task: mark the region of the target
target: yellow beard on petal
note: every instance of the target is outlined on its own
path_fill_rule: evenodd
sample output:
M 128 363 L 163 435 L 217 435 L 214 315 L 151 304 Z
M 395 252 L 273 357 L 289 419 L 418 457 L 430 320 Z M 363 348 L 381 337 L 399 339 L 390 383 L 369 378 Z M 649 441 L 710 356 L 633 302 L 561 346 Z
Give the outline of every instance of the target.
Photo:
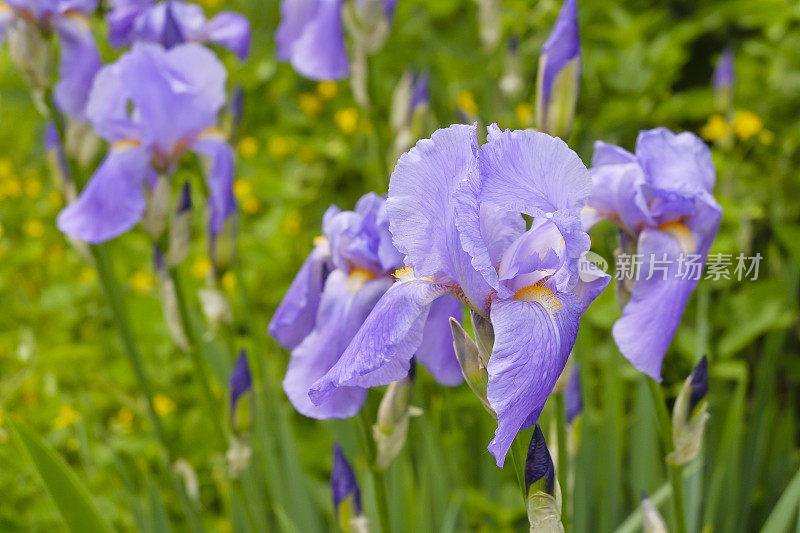
M 141 147 L 141 143 L 138 139 L 130 138 L 125 138 L 112 143 L 111 148 L 112 151 L 125 151 Z
M 684 252 L 688 254 L 695 252 L 696 248 L 696 244 L 693 235 L 685 224 L 678 222 L 670 222 L 659 225 L 658 229 L 671 235 L 677 239 Z
M 549 289 L 542 285 L 534 285 L 532 286 L 524 287 L 516 292 L 514 296 L 514 300 L 532 302 L 538 303 L 548 311 L 551 315 L 558 309 L 563 307 L 557 296 Z
M 364 269 L 356 268 L 350 272 L 347 281 L 347 286 L 350 291 L 354 293 L 358 291 L 365 283 L 377 277 L 371 272 Z

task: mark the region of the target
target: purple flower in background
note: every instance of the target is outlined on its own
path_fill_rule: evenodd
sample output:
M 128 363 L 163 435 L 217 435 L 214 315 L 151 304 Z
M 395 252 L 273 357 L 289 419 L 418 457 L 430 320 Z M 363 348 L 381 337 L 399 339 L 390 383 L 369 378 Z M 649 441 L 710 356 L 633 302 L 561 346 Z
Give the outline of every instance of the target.
M 591 172 L 593 191 L 583 216 L 586 228 L 603 219 L 613 220 L 636 246 L 636 251 L 642 259 L 638 279 L 634 282 L 629 300 L 624 307 L 622 316 L 613 326 L 613 335 L 622 354 L 639 370 L 659 381 L 662 360 L 680 321 L 686 302 L 697 284 L 700 274 L 691 274 L 695 267 L 700 271 L 719 227 L 722 210 L 712 195 L 715 178 L 715 171 L 708 147 L 694 134 L 686 132 L 677 135 L 663 128 L 639 132 L 634 155 L 619 147 L 598 141 L 595 146 Z
M 252 378 L 248 363 L 246 350 L 242 349 L 229 377 L 230 399 L 229 408 L 232 420 L 238 402 L 242 395 L 252 388 Z
M 392 244 L 384 198 L 369 192 L 359 200 L 354 211 L 340 211 L 335 205 L 329 208 L 322 219 L 323 236 L 317 238 L 315 247 L 301 268 L 270 323 L 269 333 L 292 352 L 283 387 L 293 406 L 303 415 L 315 418 L 346 418 L 357 413 L 366 398 L 366 387 L 358 385 L 342 387 L 328 395 L 325 401 L 315 405 L 308 397 L 309 387 L 333 367 L 377 302 L 396 280 L 391 273 L 403 267 L 402 256 Z M 449 317 L 461 317 L 461 304 L 452 297 L 440 300 L 425 326 L 425 341 L 415 348 L 417 360 L 428 368 L 438 381 L 447 385 L 458 385 L 462 379 L 449 332 Z
M 345 42 L 345 32 L 343 24 L 343 14 L 344 0 L 282 0 L 281 5 L 281 21 L 275 35 L 278 60 L 289 61 L 297 72 L 306 77 L 318 81 L 344 79 L 349 73 L 349 62 Z M 391 21 L 398 0 L 383 0 L 383 13 L 387 21 Z M 373 0 L 358 0 L 356 5 L 359 10 L 364 10 Z
M 62 111 L 71 117 L 79 120 L 83 118 L 86 101 L 94 76 L 102 64 L 91 30 L 89 16 L 97 7 L 97 0 L 8 0 L 0 3 L 0 45 L 9 31 L 14 31 L 15 25 L 32 24 L 41 31 L 54 31 L 59 37 L 60 49 L 59 81 L 55 88 L 55 99 L 58 106 Z
M 250 43 L 250 25 L 246 17 L 237 13 L 225 11 L 208 20 L 200 6 L 176 0 L 169 0 L 157 3 L 153 0 L 111 0 L 111 11 L 106 15 L 110 30 L 109 35 L 112 46 L 118 47 L 136 42 L 148 42 L 159 43 L 167 48 L 188 42 L 215 43 L 229 49 L 241 59 L 245 59 L 249 53 Z
M 334 461 L 330 481 L 333 504 L 337 516 L 340 516 L 339 507 L 350 498 L 350 502 L 352 506 L 352 510 L 356 516 L 361 515 L 363 511 L 360 491 L 356 477 L 339 444 L 335 442 L 334 447 Z
M 87 106 L 87 116 L 100 136 L 110 143 L 109 153 L 78 198 L 59 214 L 57 222 L 59 229 L 72 237 L 91 243 L 98 243 L 111 239 L 132 228 L 141 218 L 146 206 L 145 187 L 154 188 L 159 173 L 167 176 L 172 173 L 181 157 L 188 151 L 208 157 L 210 162 L 207 178 L 209 190 L 209 231 L 220 232 L 226 218 L 235 211 L 235 203 L 232 191 L 233 153 L 220 131 L 215 128 L 218 112 L 225 103 L 226 71 L 214 54 L 202 46 L 192 43 L 177 46 L 166 52 L 160 45 L 139 43 L 115 63 L 105 67 L 98 73 Z
M 535 423 L 565 364 L 576 337 L 581 314 L 608 283 L 608 276 L 590 266 L 579 278 L 578 262 L 591 243 L 578 218 L 590 192 L 589 174 L 577 155 L 561 140 L 536 131 L 501 131 L 495 124 L 489 128 L 488 142 L 479 149 L 476 126 L 453 125 L 422 141 L 400 158 L 391 177 L 386 209 L 394 244 L 404 255 L 408 271 L 383 296 L 336 365 L 311 387 L 311 401 L 321 403 L 342 388 L 379 386 L 401 378 L 408 372 L 411 357 L 422 341 L 426 317 L 441 296 L 454 295 L 492 323 L 495 340 L 488 366 L 488 399 L 498 418 L 498 428 L 489 448 L 500 467 L 517 432 Z M 534 218 L 528 230 L 522 213 Z
M 729 48 L 725 48 L 720 57 L 713 74 L 713 86 L 716 91 L 727 90 L 733 87 L 735 81 L 734 62 L 734 56 L 732 50 Z
M 577 0 L 565 0 L 552 31 L 542 48 L 537 79 L 536 107 L 540 130 L 564 138 L 569 134 L 576 104 L 581 70 L 581 55 Z
M 583 410 L 583 402 L 581 388 L 580 369 L 579 365 L 575 365 L 566 386 L 564 390 L 564 395 L 567 423 L 571 423 Z

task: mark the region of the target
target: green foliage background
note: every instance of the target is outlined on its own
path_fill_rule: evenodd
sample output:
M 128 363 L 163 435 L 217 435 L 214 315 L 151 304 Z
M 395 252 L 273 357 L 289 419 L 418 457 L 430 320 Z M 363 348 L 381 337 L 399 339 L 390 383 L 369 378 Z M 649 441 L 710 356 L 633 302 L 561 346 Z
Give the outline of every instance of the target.
M 322 213 L 331 202 L 348 209 L 367 189 L 383 193 L 388 182 L 387 148 L 392 138 L 386 126 L 392 90 L 407 67 L 431 72 L 432 129 L 462 120 L 456 103 L 473 95 L 480 123 L 521 128 L 518 104 L 533 101 L 538 54 L 561 4 L 553 0 L 503 0 L 501 45 L 487 51 L 480 41 L 478 5 L 470 0 L 400 0 L 389 42 L 371 61 L 373 113 L 359 111 L 343 81 L 332 97 L 275 60 L 273 34 L 279 18 L 277 1 L 236 0 L 223 6 L 246 13 L 253 25 L 253 53 L 243 64 L 221 51 L 230 71 L 230 84 L 245 88 L 245 116 L 238 132 L 237 190 L 244 210 L 239 219 L 239 275 L 221 280 L 238 318 L 211 339 L 218 356 L 208 361 L 221 414 L 227 412 L 227 376 L 238 348 L 248 347 L 266 385 L 250 438 L 255 454 L 241 483 L 227 477 L 224 446 L 209 438 L 213 416 L 205 407 L 189 358 L 173 345 L 162 317 L 148 237 L 139 229 L 110 244 L 116 274 L 123 282 L 132 324 L 160 399 L 170 449 L 197 472 L 202 520 L 209 531 L 318 531 L 335 527 L 328 489 L 333 440 L 342 442 L 362 481 L 367 511 L 375 525 L 373 490 L 361 444 L 364 421 L 312 421 L 294 413 L 279 387 L 289 354 L 266 336 L 266 324 L 317 235 Z M 763 254 L 758 281 L 703 281 L 692 298 L 664 365 L 664 387 L 671 400 L 701 354 L 708 353 L 711 371 L 710 418 L 703 453 L 687 470 L 687 509 L 691 531 L 745 532 L 760 529 L 783 496 L 770 530 L 800 530 L 798 489 L 786 490 L 798 470 L 800 363 L 798 356 L 798 277 L 800 273 L 800 150 L 800 4 L 789 0 L 621 1 L 579 0 L 584 68 L 575 126 L 569 145 L 589 164 L 594 139 L 632 147 L 639 130 L 658 126 L 698 132 L 715 112 L 710 82 L 714 63 L 725 45 L 736 49 L 735 109 L 753 111 L 763 123 L 762 133 L 712 145 L 718 176 L 716 194 L 726 211 L 713 252 Z M 108 307 L 90 264 L 55 230 L 54 219 L 63 202 L 49 174 L 42 142 L 44 125 L 5 50 L 0 57 L 0 416 L 0 531 L 53 531 L 65 527 L 7 421 L 23 422 L 52 446 L 84 483 L 101 515 L 118 530 L 187 530 L 147 421 L 140 389 L 121 350 Z M 570 433 L 574 498 L 564 511 L 571 531 L 636 530 L 640 492 L 647 491 L 669 517 L 668 494 L 653 405 L 643 378 L 618 353 L 609 332 L 619 313 L 611 287 L 586 313 L 574 356 L 581 364 L 585 411 Z M 528 526 L 512 460 L 500 471 L 486 450 L 495 426 L 466 386 L 447 390 L 422 371 L 414 400 L 426 413 L 412 422 L 407 446 L 387 473 L 393 531 L 520 531 Z M 518 99 L 505 98 L 497 86 L 506 64 L 505 41 L 517 34 L 524 89 Z M 203 213 L 195 211 L 196 242 L 184 269 L 191 302 L 205 282 Z M 593 231 L 594 251 L 611 258 L 616 236 L 610 225 Z M 364 418 L 372 421 L 381 391 L 371 391 Z M 198 169 L 189 162 L 173 180 L 177 186 Z M 554 422 L 549 409 L 540 421 L 547 435 Z M 95 21 L 100 42 L 107 29 Z M 357 112 L 354 131 L 345 123 Z M 208 12 L 224 8 L 208 1 Z M 106 60 L 117 53 L 104 47 Z

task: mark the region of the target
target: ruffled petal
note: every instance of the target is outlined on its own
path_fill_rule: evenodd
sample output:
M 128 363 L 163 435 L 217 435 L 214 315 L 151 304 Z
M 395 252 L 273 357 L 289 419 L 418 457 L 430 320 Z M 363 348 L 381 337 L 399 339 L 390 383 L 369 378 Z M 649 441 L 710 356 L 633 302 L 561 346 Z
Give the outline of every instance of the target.
M 150 154 L 144 147 L 119 151 L 112 150 L 90 180 L 86 187 L 77 199 L 61 211 L 57 219 L 57 227 L 69 236 L 89 243 L 96 244 L 109 240 L 132 228 L 140 219 L 145 208 L 145 199 L 143 191 L 144 181 L 152 170 L 149 166 L 150 162 Z
M 330 255 L 327 246 L 320 245 L 314 248 L 301 267 L 274 315 L 268 327 L 269 334 L 277 340 L 284 348 L 292 349 L 301 343 L 304 338 L 310 334 L 314 327 L 323 286 L 329 272 Z
M 463 375 L 455 354 L 451 329 L 449 322 L 451 316 L 461 322 L 463 304 L 451 296 L 446 295 L 433 302 L 423 332 L 422 342 L 415 355 L 415 359 L 427 368 L 439 383 L 449 386 L 455 386 L 463 382 Z
M 337 363 L 321 378 L 315 382 L 309 393 L 312 402 L 318 405 L 324 404 L 338 388 L 347 386 L 370 387 L 384 385 L 405 377 L 409 371 L 411 359 L 421 344 L 425 324 L 433 301 L 451 291 L 451 287 L 417 279 L 395 283 L 378 302 Z
M 496 299 L 492 302 L 491 319 L 495 334 L 495 343 L 488 367 L 489 380 L 487 391 L 488 399 L 498 418 L 498 424 L 495 436 L 488 448 L 497 461 L 497 465 L 502 467 L 507 453 L 518 431 L 535 423 L 565 365 L 576 338 L 581 311 L 579 302 L 573 295 L 557 294 L 559 307 L 548 310 L 537 302 Z
M 702 191 L 709 192 L 713 189 L 715 178 L 715 171 L 709 148 L 702 140 L 692 133 L 684 132 L 677 135 L 664 128 L 641 131 L 636 141 L 636 155 L 652 187 L 681 194 L 685 196 L 692 196 Z
M 358 386 L 337 387 L 320 406 L 313 404 L 308 395 L 310 386 L 327 373 L 338 360 L 376 303 L 392 284 L 391 278 L 383 277 L 368 281 L 362 285 L 354 284 L 347 274 L 337 270 L 328 277 L 321 299 L 314 329 L 292 353 L 283 386 L 293 406 L 303 415 L 319 419 L 351 417 L 358 412 L 366 396 L 366 389 Z
M 59 108 L 72 118 L 83 119 L 88 96 L 95 76 L 102 65 L 102 61 L 98 52 L 90 26 L 84 15 L 72 15 L 61 18 L 55 26 L 60 38 L 60 52 L 59 81 L 55 89 L 55 98 Z
M 202 135 L 199 139 L 193 143 L 192 150 L 209 158 L 207 181 L 209 190 L 208 207 L 208 225 L 210 234 L 217 235 L 223 231 L 226 219 L 234 214 L 236 210 L 236 204 L 233 192 L 234 157 L 232 147 L 219 135 Z
M 121 61 L 109 65 L 101 69 L 95 77 L 86 108 L 86 116 L 100 136 L 112 143 L 125 139 L 137 139 L 141 137 L 139 127 L 128 114 L 127 106 L 129 98 L 128 88 L 122 77 L 123 66 Z
M 219 44 L 227 48 L 236 54 L 239 59 L 243 60 L 248 56 L 250 48 L 250 24 L 247 18 L 240 14 L 231 12 L 222 12 L 210 20 L 204 29 L 204 33 L 208 41 Z
M 303 28 L 298 38 L 291 43 L 290 62 L 298 73 L 308 78 L 319 81 L 330 80 L 339 80 L 345 78 L 349 72 L 349 62 L 344 40 L 344 29 L 342 23 L 342 14 L 343 0 L 318 0 L 313 17 Z
M 281 20 L 276 32 L 275 37 L 277 49 L 276 54 L 279 60 L 284 61 L 290 61 L 291 59 L 293 45 L 299 39 L 307 25 L 312 21 L 319 6 L 320 0 L 282 0 L 280 8 Z

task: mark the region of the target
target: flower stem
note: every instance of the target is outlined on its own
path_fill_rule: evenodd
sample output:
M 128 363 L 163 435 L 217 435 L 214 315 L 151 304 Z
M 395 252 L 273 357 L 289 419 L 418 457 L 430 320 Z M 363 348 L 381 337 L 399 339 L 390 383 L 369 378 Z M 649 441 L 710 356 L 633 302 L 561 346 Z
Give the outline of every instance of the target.
M 179 500 L 182 508 L 191 528 L 195 532 L 205 531 L 193 505 L 189 499 L 184 488 L 172 470 L 169 449 L 167 445 L 163 425 L 154 407 L 152 388 L 133 334 L 124 304 L 121 291 L 113 270 L 113 266 L 105 245 L 93 245 L 89 247 L 93 257 L 98 276 L 112 311 L 113 320 L 122 342 L 124 352 L 133 368 L 144 396 L 148 415 L 156 437 L 165 455 L 161 455 L 162 465 Z
M 569 454 L 567 449 L 566 414 L 564 391 L 554 394 L 554 405 L 556 412 L 555 416 L 556 420 L 557 448 L 558 452 L 557 459 L 557 475 L 565 497 L 569 492 L 568 468 Z M 565 512 L 562 516 L 562 521 L 565 527 L 568 527 L 567 520 L 569 514 Z
M 660 434 L 664 450 L 668 476 L 672 489 L 672 495 L 676 533 L 686 533 L 686 524 L 683 494 L 683 487 L 682 466 L 671 464 L 666 458 L 673 449 L 671 421 L 668 413 L 662 388 L 658 382 L 650 377 L 646 378 L 655 405 Z
M 362 407 L 359 413 L 358 422 L 362 443 L 368 462 L 368 467 L 375 493 L 375 501 L 377 514 L 379 519 L 380 531 L 383 533 L 391 533 L 385 477 L 382 471 L 375 467 L 376 449 L 374 441 L 371 435 L 371 426 L 370 422 L 367 418 L 366 409 Z

